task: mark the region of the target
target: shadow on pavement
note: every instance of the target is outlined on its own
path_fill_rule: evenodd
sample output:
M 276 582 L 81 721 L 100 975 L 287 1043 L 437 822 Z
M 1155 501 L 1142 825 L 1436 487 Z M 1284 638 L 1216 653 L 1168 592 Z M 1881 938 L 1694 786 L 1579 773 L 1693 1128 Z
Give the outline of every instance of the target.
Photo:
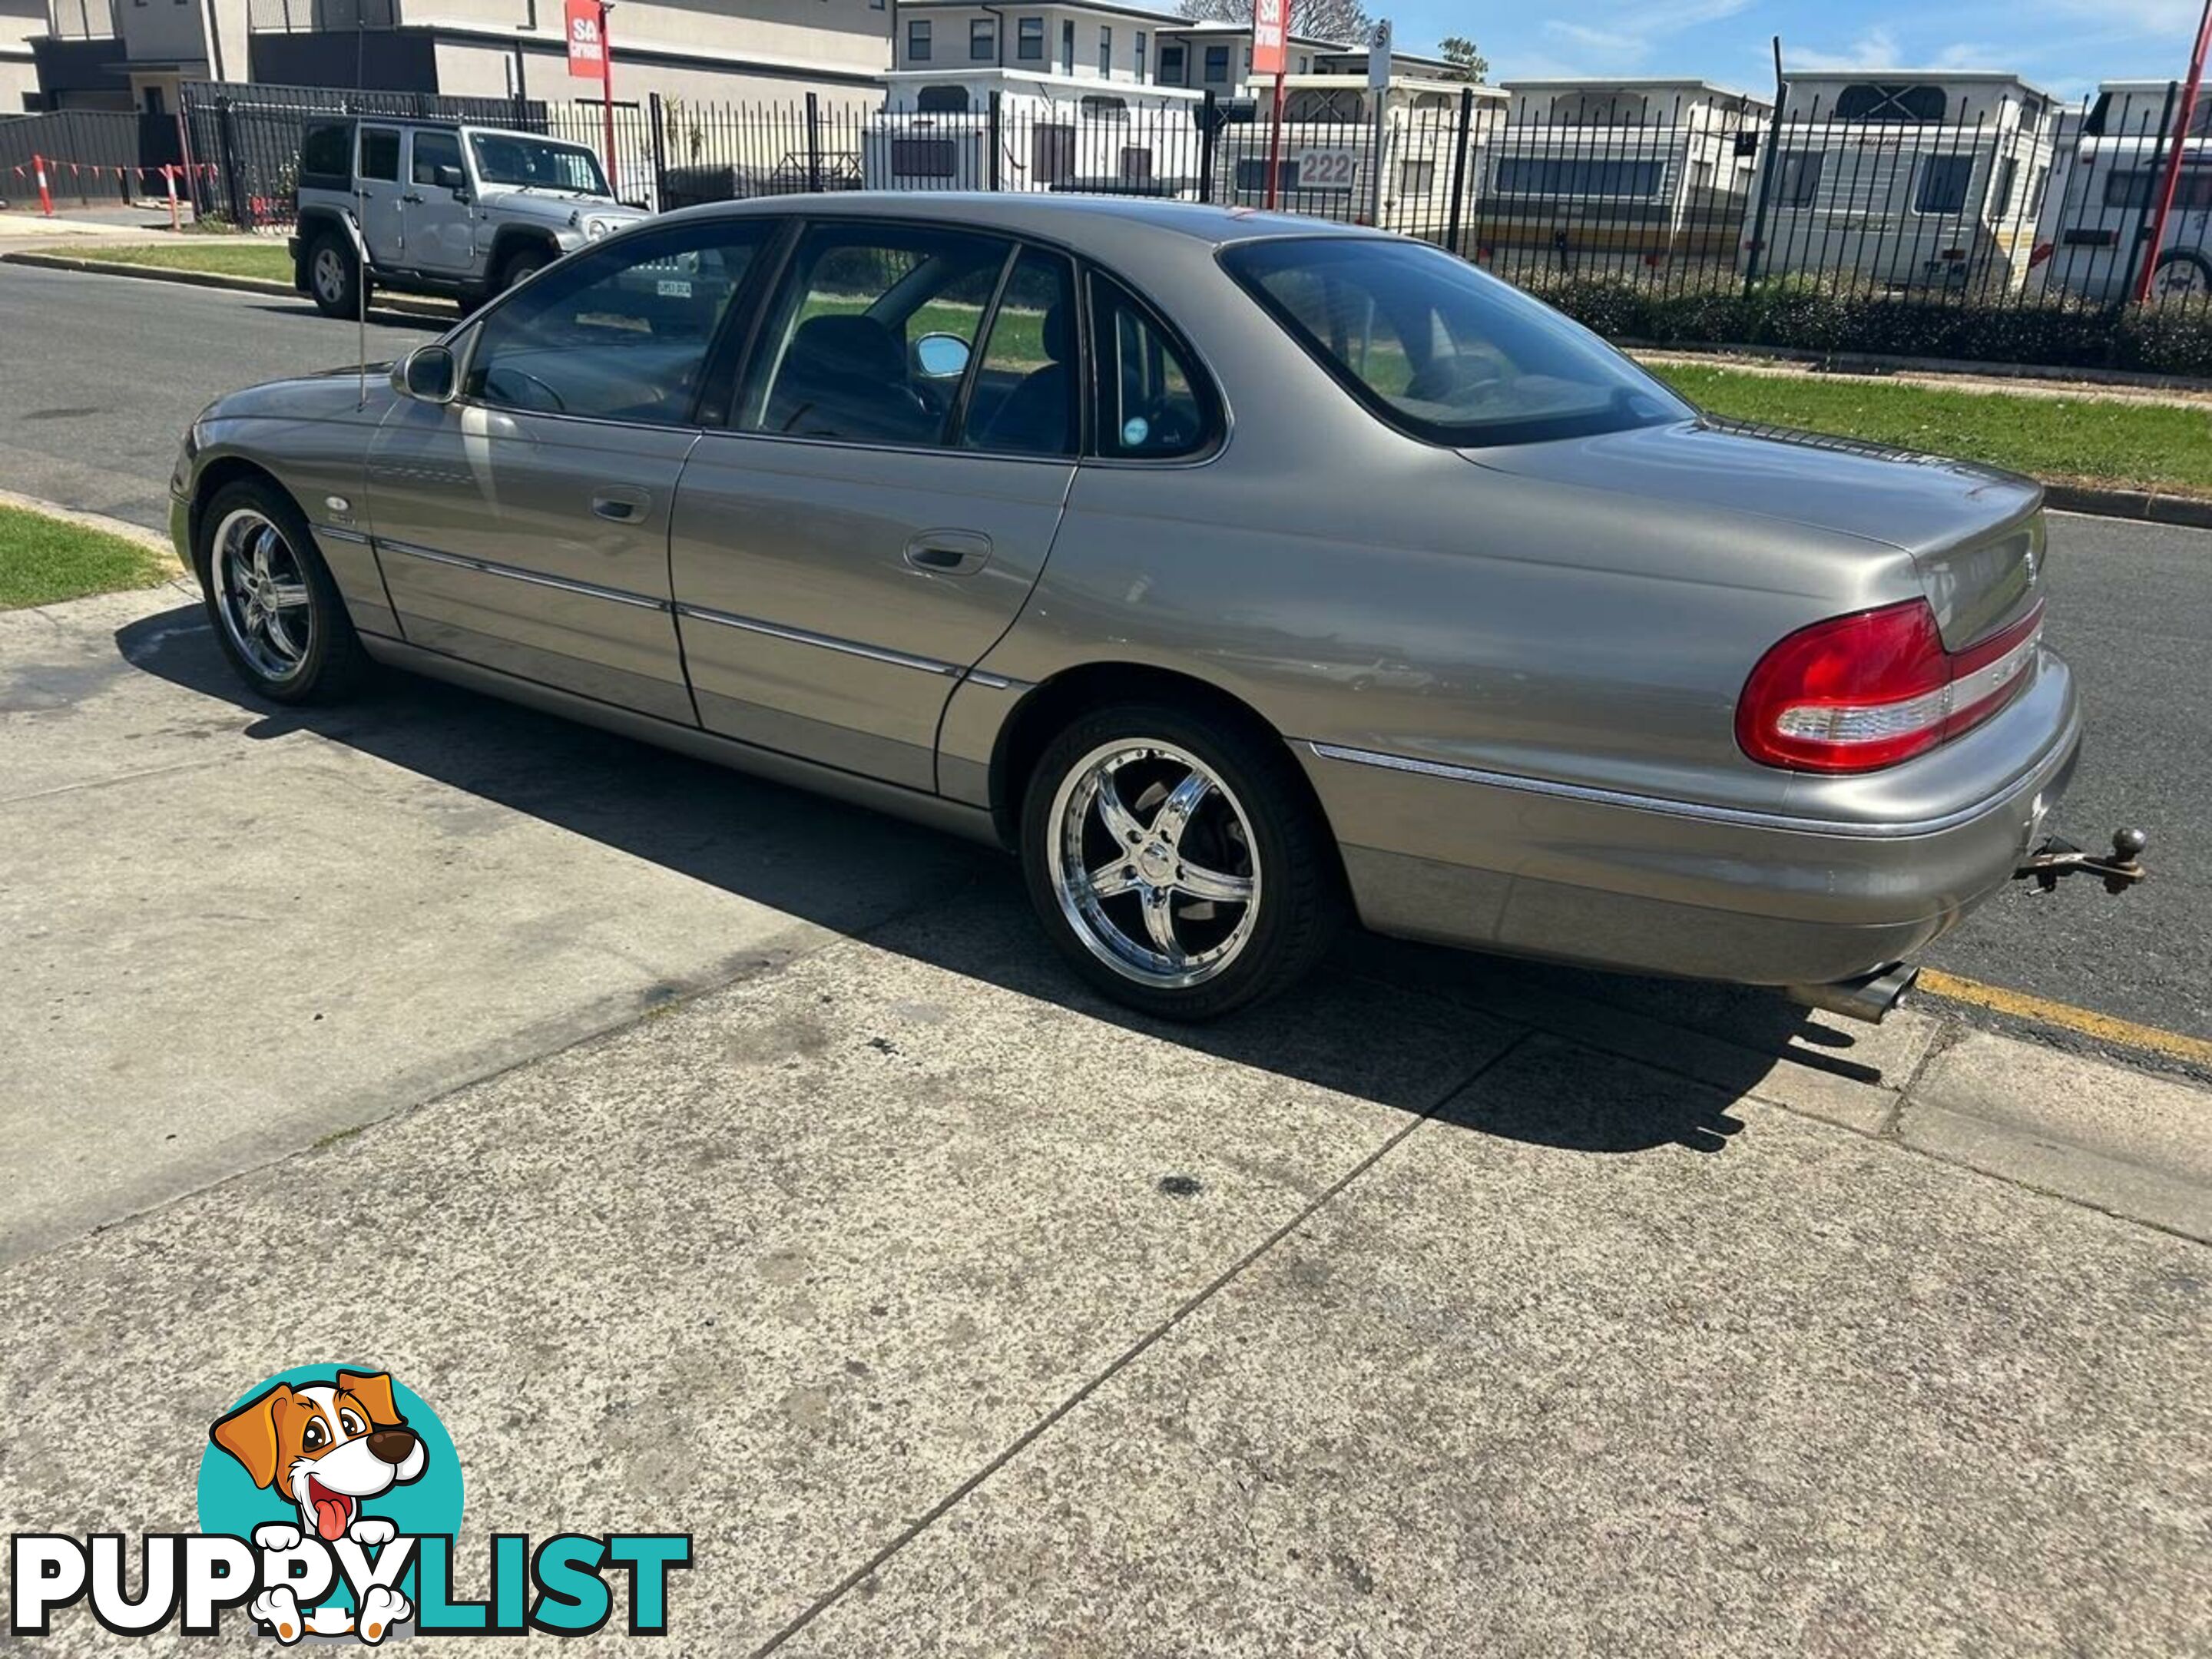
M 1266 1010 L 1204 1027 L 1161 1025 L 1099 999 L 1064 968 L 1030 917 L 1014 862 L 986 848 L 430 680 L 386 672 L 359 701 L 333 708 L 286 708 L 255 699 L 236 679 L 196 607 L 185 606 L 131 623 L 115 635 L 123 659 L 137 669 L 259 715 L 243 735 L 265 740 L 301 730 L 720 889 L 951 971 L 1224 1059 L 1489 1134 L 1571 1150 L 1621 1154 L 1673 1145 L 1716 1153 L 1745 1127 L 1728 1109 L 1772 1071 L 1778 1055 L 1856 1081 L 1880 1081 L 1880 1070 L 1852 1055 L 1857 1042 L 1765 990 L 1631 978 L 1409 945 L 1355 933 L 1314 981 Z M 1589 1053 L 1587 1079 L 1561 1087 L 1556 1069 L 1516 1092 L 1516 1067 L 1440 1103 L 1418 1067 L 1384 1063 L 1407 1047 L 1487 1018 L 1522 1024 L 1530 1006 L 1570 1001 L 1588 1018 L 1660 1021 L 1697 1035 L 1697 1066 L 1639 1069 L 1637 1086 L 1620 1087 L 1620 1061 Z M 930 896 L 886 919 L 856 923 L 850 890 L 865 860 L 917 879 Z

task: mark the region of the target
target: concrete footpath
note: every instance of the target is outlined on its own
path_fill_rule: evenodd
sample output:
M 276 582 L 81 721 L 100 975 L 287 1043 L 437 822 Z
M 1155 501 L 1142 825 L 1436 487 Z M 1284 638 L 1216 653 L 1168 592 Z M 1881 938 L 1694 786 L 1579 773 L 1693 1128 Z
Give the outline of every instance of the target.
M 401 681 L 342 711 L 275 712 L 234 690 L 199 615 L 174 587 L 0 619 L 0 1186 L 9 1342 L 0 1346 L 0 1520 L 9 1530 L 188 1530 L 207 1423 L 240 1391 L 285 1364 L 372 1359 L 424 1395 L 451 1430 L 465 1471 L 465 1589 L 495 1531 L 690 1531 L 697 1565 L 672 1586 L 678 1650 L 823 1654 L 2179 1654 L 2212 1648 L 2212 1093 L 1955 1025 L 1924 1007 L 1863 1029 L 1727 988 L 1612 980 L 1360 939 L 1284 1004 L 1205 1030 L 1155 1027 L 1091 999 L 1042 946 L 1006 863 L 989 853 L 442 689 Z M 77 1607 L 35 1651 L 106 1652 L 115 1644 Z

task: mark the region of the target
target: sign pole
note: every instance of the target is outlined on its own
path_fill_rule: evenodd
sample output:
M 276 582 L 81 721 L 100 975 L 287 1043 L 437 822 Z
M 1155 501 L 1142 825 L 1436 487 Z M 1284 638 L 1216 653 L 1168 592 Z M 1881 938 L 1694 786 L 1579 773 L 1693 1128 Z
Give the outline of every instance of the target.
M 1283 75 L 1274 76 L 1265 200 L 1265 208 L 1271 212 L 1277 208 L 1282 122 L 1285 92 Z
M 599 9 L 600 64 L 603 99 L 605 156 L 610 193 L 618 194 L 618 186 L 611 89 L 611 48 L 608 19 L 614 6 L 606 0 L 602 0 Z
M 1251 75 L 1271 76 L 1273 84 L 1271 125 L 1264 197 L 1266 209 L 1272 210 L 1277 206 L 1282 120 L 1288 63 L 1287 38 L 1288 0 L 1254 0 L 1251 61 Z
M 2166 162 L 2135 294 L 2136 302 L 2148 302 L 2152 296 L 2157 264 L 2176 196 L 2185 149 L 2200 94 L 2209 46 L 2212 48 L 2212 0 L 2208 0 L 2196 39 L 2188 77 L 2173 129 L 2173 148 Z
M 1372 104 L 1372 151 L 1368 182 L 1369 211 L 1367 222 L 1378 228 L 1382 226 L 1387 140 L 1387 112 L 1393 48 L 1392 26 L 1387 18 L 1376 21 L 1370 39 L 1368 64 L 1368 86 Z

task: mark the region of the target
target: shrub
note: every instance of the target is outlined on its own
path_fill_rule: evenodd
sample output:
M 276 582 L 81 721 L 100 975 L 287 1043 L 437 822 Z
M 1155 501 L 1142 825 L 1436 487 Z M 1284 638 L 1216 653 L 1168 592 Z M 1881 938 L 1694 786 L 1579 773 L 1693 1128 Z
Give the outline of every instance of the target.
M 1831 354 L 1850 353 L 2212 376 L 2212 306 L 2200 301 L 2112 307 L 2070 296 L 2010 296 L 1987 305 L 1962 298 L 1848 292 L 1818 279 L 1784 278 L 1745 287 L 1725 275 L 1686 289 L 1663 291 L 1634 283 L 1546 273 L 1522 284 L 1553 305 L 1608 337 L 1660 346 L 1749 346 Z

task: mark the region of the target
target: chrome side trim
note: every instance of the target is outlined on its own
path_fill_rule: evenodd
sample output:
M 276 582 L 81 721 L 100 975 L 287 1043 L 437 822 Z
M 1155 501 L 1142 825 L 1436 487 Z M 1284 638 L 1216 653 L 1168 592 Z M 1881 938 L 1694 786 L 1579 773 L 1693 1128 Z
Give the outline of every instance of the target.
M 1329 744 L 1307 743 L 1306 747 L 1319 757 L 1462 782 L 1704 822 L 1825 836 L 1884 838 L 1937 833 L 1971 822 L 1990 811 L 2002 796 L 1933 818 L 1893 823 L 1870 823 L 1812 818 L 1668 799 L 1490 771 Z M 2021 787 L 2017 781 L 2004 793 Z
M 679 603 L 674 607 L 678 617 L 813 647 L 940 676 L 957 676 L 963 672 L 959 665 L 915 656 L 698 606 Z
M 461 556 L 396 540 L 375 538 L 375 548 L 488 575 L 511 579 L 532 585 L 632 606 L 665 611 L 671 608 L 668 601 L 658 598 L 530 571 L 490 561 Z
M 978 669 L 971 669 L 967 675 L 965 683 L 984 689 L 1000 690 L 1018 689 L 1024 691 L 1031 689 L 1031 684 Z
M 361 545 L 371 544 L 371 538 L 362 532 L 325 524 L 311 524 L 311 531 L 317 538 L 328 538 L 334 540 Z

